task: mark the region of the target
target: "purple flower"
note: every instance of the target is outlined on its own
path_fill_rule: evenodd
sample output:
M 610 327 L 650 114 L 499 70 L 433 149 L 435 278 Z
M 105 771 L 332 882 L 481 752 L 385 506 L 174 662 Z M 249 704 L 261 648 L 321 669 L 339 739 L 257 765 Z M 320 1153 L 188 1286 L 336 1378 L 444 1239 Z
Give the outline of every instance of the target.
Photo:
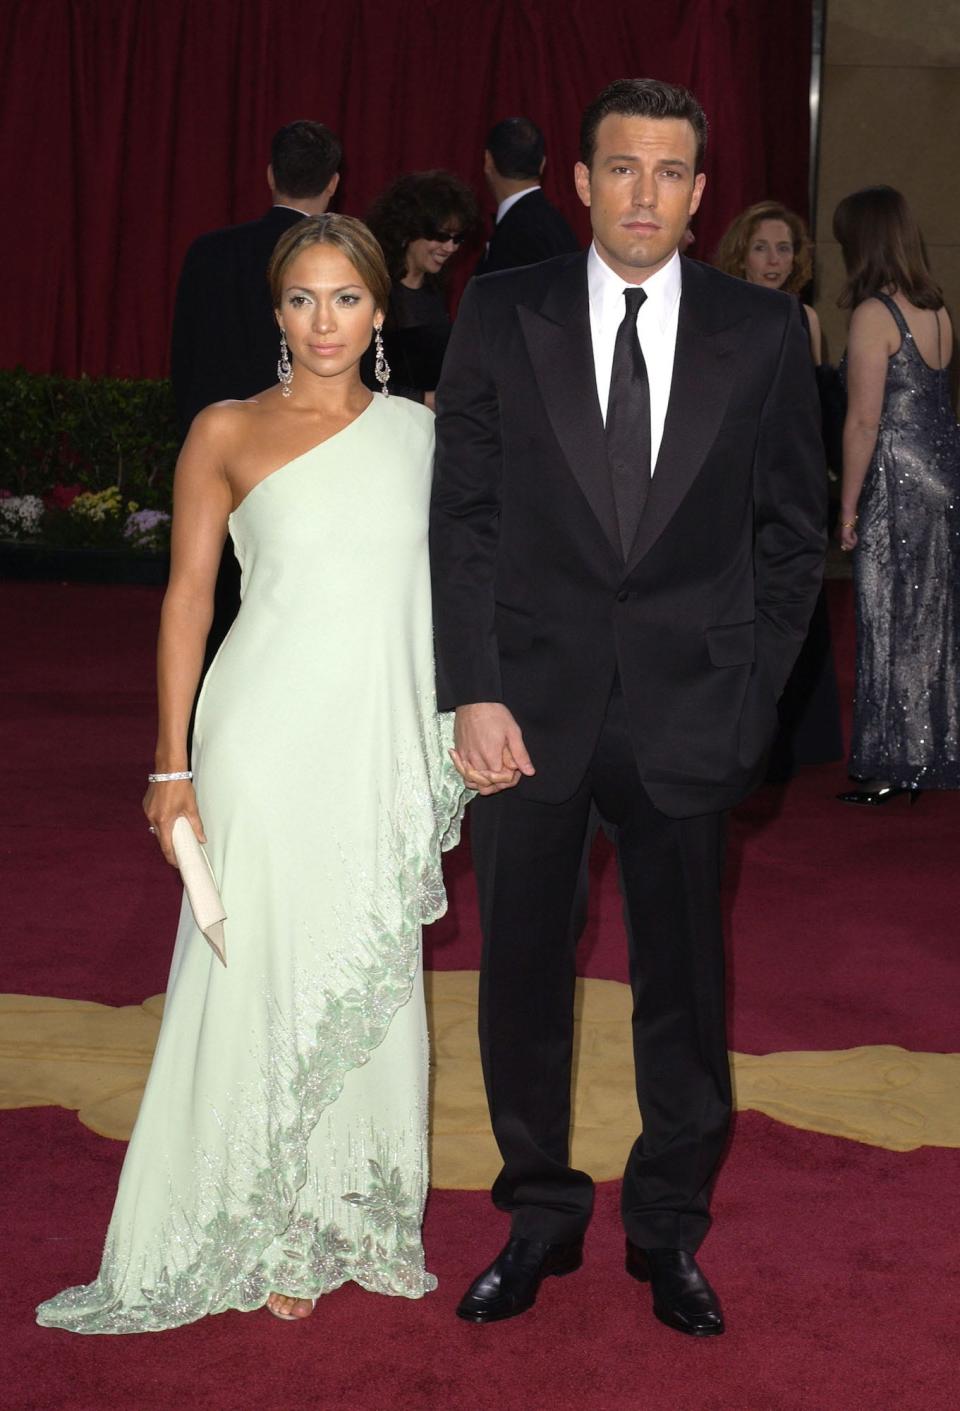
M 167 541 L 171 516 L 163 511 L 147 509 L 133 511 L 126 520 L 123 531 L 124 535 L 134 546 L 143 548 L 163 546 Z

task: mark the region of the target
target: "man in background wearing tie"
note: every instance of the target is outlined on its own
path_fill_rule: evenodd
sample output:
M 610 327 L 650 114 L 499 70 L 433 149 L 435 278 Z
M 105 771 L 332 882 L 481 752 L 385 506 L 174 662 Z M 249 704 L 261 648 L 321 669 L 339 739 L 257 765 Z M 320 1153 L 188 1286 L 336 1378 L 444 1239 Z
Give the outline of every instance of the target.
M 480 1043 L 493 1126 L 504 1162 L 492 1198 L 511 1218 L 510 1240 L 461 1300 L 459 1316 L 485 1324 L 531 1308 L 545 1276 L 577 1270 L 594 1197 L 591 1177 L 568 1164 L 575 952 L 570 916 L 591 805 L 615 831 L 628 928 L 636 1082 L 643 1129 L 627 1157 L 622 1198 L 627 1274 L 652 1285 L 653 1312 L 670 1327 L 700 1337 L 723 1332 L 721 1305 L 694 1257 L 709 1227 L 709 1196 L 727 1135 L 730 1111 L 720 899 L 725 815 L 758 783 L 777 723 L 776 703 L 802 642 L 820 583 L 825 546 L 825 487 L 817 397 L 798 305 L 679 256 L 678 246 L 703 193 L 706 119 L 693 94 L 651 79 L 611 83 L 584 113 L 576 186 L 594 227 L 590 250 L 467 286 L 438 390 L 437 465 L 431 530 L 440 709 L 456 709 L 456 763 L 479 794 L 471 821 L 484 941 L 480 990 Z
M 486 250 L 475 271 L 477 275 L 528 265 L 580 249 L 579 242 L 564 217 L 545 197 L 540 182 L 546 161 L 544 139 L 536 125 L 527 117 L 512 117 L 498 122 L 489 132 L 484 153 L 483 172 L 497 206 L 495 227 Z

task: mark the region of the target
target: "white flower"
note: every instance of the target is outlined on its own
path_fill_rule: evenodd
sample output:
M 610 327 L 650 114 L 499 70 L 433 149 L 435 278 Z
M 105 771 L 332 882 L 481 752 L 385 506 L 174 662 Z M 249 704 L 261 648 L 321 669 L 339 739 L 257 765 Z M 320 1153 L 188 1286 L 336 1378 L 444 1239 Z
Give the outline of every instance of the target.
M 15 538 L 32 536 L 38 532 L 44 511 L 43 500 L 35 495 L 11 496 L 0 499 L 0 531 Z

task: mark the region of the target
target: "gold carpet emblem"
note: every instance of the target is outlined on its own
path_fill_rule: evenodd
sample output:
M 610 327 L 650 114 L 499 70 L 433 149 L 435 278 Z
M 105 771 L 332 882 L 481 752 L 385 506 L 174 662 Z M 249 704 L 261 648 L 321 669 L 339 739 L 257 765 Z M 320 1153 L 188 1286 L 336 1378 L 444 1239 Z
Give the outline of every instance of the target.
M 890 1044 L 845 1050 L 732 1055 L 737 1109 L 759 1111 L 791 1126 L 904 1152 L 923 1146 L 960 1147 L 960 1053 L 913 1053 Z M 103 1136 L 126 1140 L 134 1123 L 159 1028 L 164 996 L 155 996 L 138 1005 L 116 1007 L 89 1002 L 19 995 L 0 995 L 0 1108 L 58 1105 L 76 1111 L 82 1123 Z M 501 1165 L 489 1128 L 476 1037 L 477 974 L 473 971 L 437 971 L 425 976 L 433 1059 L 431 1098 L 431 1173 L 434 1186 L 450 1189 L 486 1188 Z M 572 1163 L 602 1181 L 619 1177 L 638 1126 L 629 1025 L 631 998 L 629 987 L 613 980 L 581 979 L 577 981 Z

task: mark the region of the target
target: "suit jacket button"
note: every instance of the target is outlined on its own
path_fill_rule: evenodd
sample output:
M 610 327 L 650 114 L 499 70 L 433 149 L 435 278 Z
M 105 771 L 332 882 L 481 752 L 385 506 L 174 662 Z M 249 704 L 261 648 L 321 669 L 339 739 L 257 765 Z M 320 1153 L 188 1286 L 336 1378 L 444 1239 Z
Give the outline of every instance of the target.
M 629 600 L 630 596 L 629 590 L 622 589 L 617 593 L 616 598 L 617 602 L 623 603 Z

